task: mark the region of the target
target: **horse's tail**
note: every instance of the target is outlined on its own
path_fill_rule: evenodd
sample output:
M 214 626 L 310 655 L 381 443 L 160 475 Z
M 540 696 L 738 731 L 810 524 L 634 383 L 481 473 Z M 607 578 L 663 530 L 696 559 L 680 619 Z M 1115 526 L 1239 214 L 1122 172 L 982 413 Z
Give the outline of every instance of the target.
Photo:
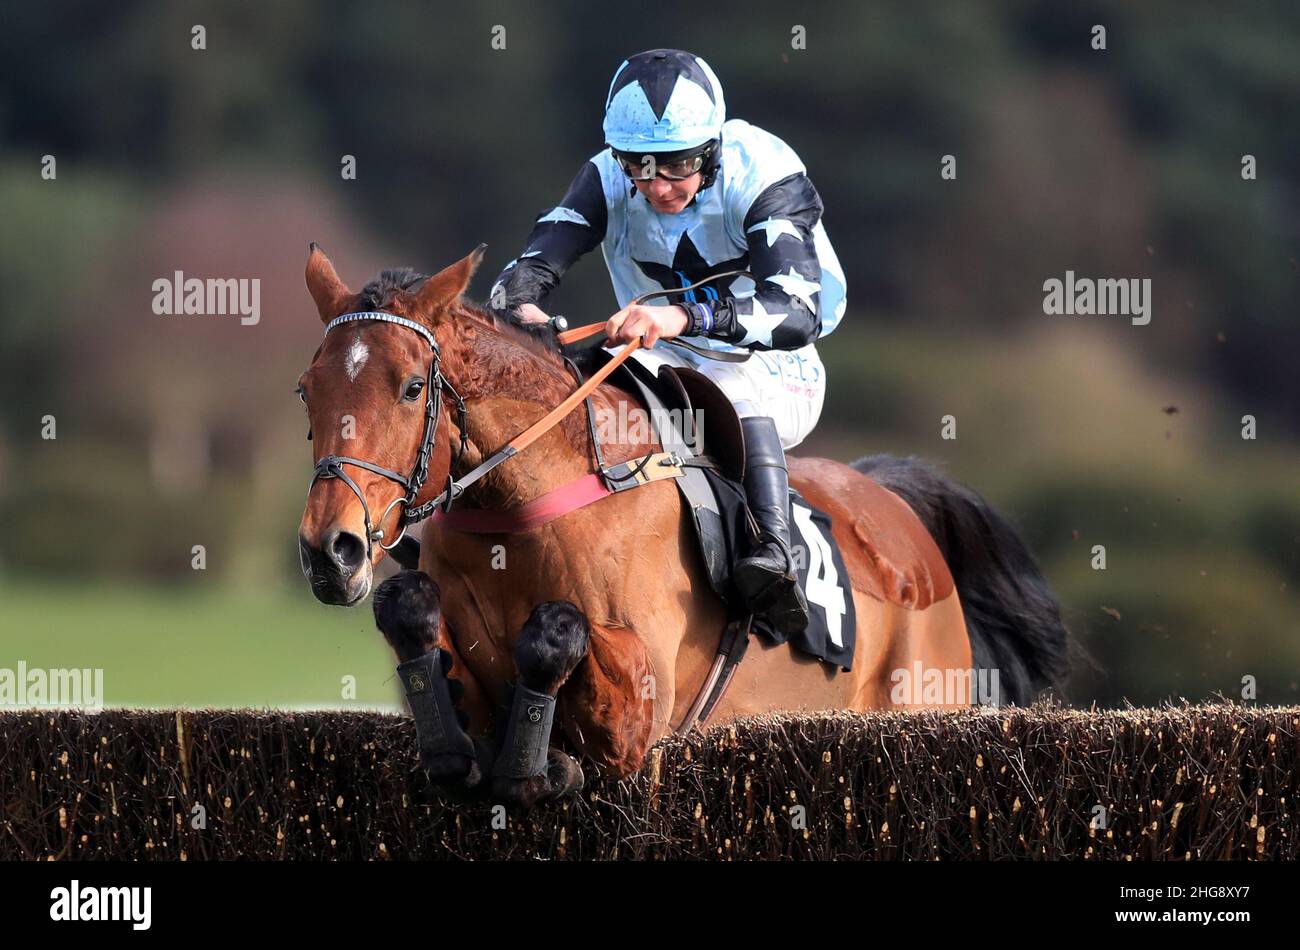
M 904 499 L 927 527 L 947 562 L 960 596 L 976 669 L 997 669 L 1002 701 L 1024 706 L 1034 701 L 1043 688 L 1058 687 L 1067 672 L 1070 639 L 1056 599 L 1026 543 L 1014 527 L 976 492 L 954 481 L 922 460 L 882 454 L 861 458 L 852 467 Z

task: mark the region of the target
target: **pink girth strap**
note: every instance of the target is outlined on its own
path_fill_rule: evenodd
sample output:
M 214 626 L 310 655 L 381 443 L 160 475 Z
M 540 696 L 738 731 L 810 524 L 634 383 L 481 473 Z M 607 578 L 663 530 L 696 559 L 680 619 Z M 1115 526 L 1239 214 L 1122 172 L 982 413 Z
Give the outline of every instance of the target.
M 468 533 L 517 533 L 533 529 L 612 494 L 598 474 L 593 473 L 581 477 L 524 504 L 503 510 L 453 508 L 449 513 L 437 508 L 429 519 L 441 528 Z

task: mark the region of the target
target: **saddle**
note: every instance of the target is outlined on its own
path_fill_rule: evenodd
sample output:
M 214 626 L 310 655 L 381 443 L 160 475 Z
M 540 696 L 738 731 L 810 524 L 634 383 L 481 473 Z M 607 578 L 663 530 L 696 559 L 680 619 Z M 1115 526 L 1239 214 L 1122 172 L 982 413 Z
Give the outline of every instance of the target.
M 849 576 L 832 533 L 830 516 L 812 507 L 792 486 L 790 490 L 790 520 L 798 579 L 810 606 L 810 623 L 804 631 L 790 638 L 783 636 L 762 617 L 742 615 L 741 599 L 730 578 L 733 565 L 748 553 L 756 537 L 756 528 L 750 516 L 742 483 L 745 460 L 743 431 L 734 405 L 709 377 L 688 367 L 661 366 L 657 375 L 636 360 L 627 360 L 608 380 L 641 399 L 663 449 L 676 453 L 683 461 L 682 476 L 675 480 L 688 509 L 711 586 L 726 605 L 733 625 L 747 625 L 771 643 L 789 642 L 792 648 L 845 671 L 851 670 L 856 638 L 856 620 Z M 600 348 L 592 355 L 599 367 L 610 355 Z

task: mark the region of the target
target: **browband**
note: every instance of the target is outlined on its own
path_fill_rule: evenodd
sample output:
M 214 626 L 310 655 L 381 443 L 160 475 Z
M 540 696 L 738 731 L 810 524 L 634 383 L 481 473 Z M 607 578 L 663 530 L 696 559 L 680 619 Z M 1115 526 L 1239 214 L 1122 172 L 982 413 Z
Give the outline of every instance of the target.
M 371 320 L 396 324 L 412 330 L 420 334 L 430 345 L 436 353 L 440 349 L 432 333 L 425 327 L 419 323 L 397 315 L 381 311 L 360 311 L 340 315 L 329 322 L 325 328 L 325 335 L 337 326 L 344 323 Z

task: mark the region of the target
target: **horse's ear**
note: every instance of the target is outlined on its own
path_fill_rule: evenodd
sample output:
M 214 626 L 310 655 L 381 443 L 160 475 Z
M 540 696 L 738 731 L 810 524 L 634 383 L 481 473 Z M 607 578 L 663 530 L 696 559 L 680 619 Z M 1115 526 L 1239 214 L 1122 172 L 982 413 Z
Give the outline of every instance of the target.
M 422 312 L 430 318 L 435 318 L 444 311 L 464 293 L 483 258 L 487 244 L 480 244 L 475 250 L 459 261 L 447 267 L 426 281 L 419 291 L 416 299 Z
M 345 310 L 349 301 L 354 295 L 338 276 L 331 262 L 314 242 L 309 245 L 309 256 L 305 272 L 306 284 L 317 306 L 322 322 L 328 322 Z

